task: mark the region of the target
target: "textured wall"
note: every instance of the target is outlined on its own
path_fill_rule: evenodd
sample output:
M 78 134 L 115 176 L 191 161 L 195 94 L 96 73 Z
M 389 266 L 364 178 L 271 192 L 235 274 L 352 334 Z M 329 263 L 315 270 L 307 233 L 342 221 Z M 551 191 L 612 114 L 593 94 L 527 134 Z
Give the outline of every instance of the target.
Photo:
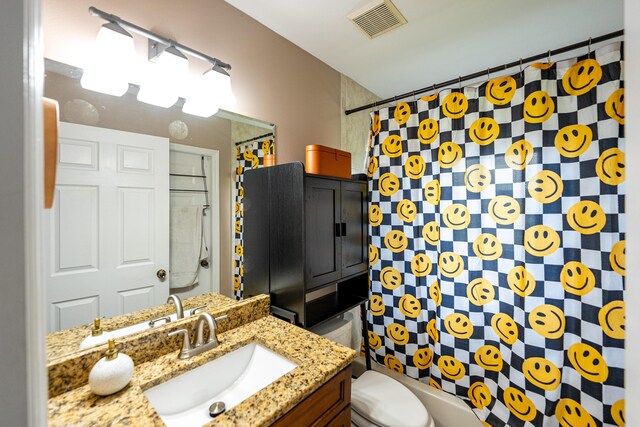
M 381 99 L 348 77 L 341 75 L 341 150 L 352 152 L 352 169 L 353 173 L 363 173 L 366 169 L 364 165 L 366 151 L 366 147 L 370 126 L 370 111 L 366 110 L 348 115 L 343 114 L 345 110 L 358 107 Z
M 231 125 L 231 139 L 234 145 L 237 142 L 242 141 L 266 134 L 272 132 L 271 130 L 261 127 L 256 126 L 246 123 L 238 122 L 234 121 Z M 235 167 L 234 161 L 231 166 Z

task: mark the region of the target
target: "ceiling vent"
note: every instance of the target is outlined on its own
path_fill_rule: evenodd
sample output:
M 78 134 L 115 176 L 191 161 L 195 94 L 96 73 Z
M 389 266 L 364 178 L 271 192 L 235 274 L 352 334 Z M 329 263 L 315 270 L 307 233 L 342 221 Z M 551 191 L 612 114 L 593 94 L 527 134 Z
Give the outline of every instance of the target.
M 391 30 L 407 23 L 406 20 L 394 4 L 389 0 L 374 0 L 374 1 L 359 9 L 349 14 L 348 18 L 362 31 L 371 39 Z

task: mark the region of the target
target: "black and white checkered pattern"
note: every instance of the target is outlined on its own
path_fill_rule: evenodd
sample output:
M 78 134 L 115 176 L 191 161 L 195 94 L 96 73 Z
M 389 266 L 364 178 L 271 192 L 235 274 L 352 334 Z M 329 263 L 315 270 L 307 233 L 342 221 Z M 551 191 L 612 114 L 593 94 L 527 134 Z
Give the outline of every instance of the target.
M 624 277 L 612 268 L 610 260 L 613 245 L 625 239 L 624 202 L 625 184 L 608 185 L 596 174 L 596 163 L 604 151 L 615 147 L 624 152 L 624 127 L 606 113 L 605 104 L 614 91 L 623 88 L 621 51 L 619 42 L 591 54 L 603 70 L 598 85 L 581 95 L 569 95 L 561 82 L 570 67 L 587 56 L 554 64 L 549 68 L 531 66 L 513 76 L 517 87 L 512 101 L 505 105 L 493 105 L 486 97 L 487 83 L 475 88 L 462 88 L 469 104 L 464 116 L 454 120 L 443 115 L 444 98 L 459 89 L 441 91 L 435 99 L 406 102 L 411 114 L 407 122 L 394 118 L 395 106 L 372 113 L 372 130 L 369 148 L 370 206 L 380 207 L 382 222 L 369 224 L 370 245 L 379 250 L 379 259 L 370 265 L 371 295 L 383 298 L 384 312 L 369 311 L 369 329 L 383 341 L 381 346 L 371 354 L 380 363 L 426 382 L 433 380 L 446 391 L 469 401 L 468 391 L 471 384 L 481 381 L 491 390 L 491 402 L 480 410 L 469 403 L 479 417 L 491 426 L 557 426 L 556 410 L 561 399 L 574 399 L 599 425 L 616 426 L 612 405 L 624 398 L 624 341 L 605 334 L 598 315 L 605 304 L 623 299 Z M 568 210 L 579 201 L 597 202 L 606 215 L 606 224 L 598 234 L 582 234 L 572 228 L 567 219 Z M 580 374 L 572 362 L 569 349 L 574 343 L 585 343 L 596 349 L 608 367 L 608 377 L 600 383 Z M 574 158 L 564 157 L 553 143 L 559 130 L 574 123 L 589 126 L 594 138 L 587 151 Z M 527 379 L 522 366 L 526 358 L 543 357 L 561 370 L 561 383 L 556 389 L 544 390 Z M 534 256 L 525 250 L 525 229 L 542 223 L 559 233 L 561 248 L 546 256 Z M 591 291 L 582 296 L 565 291 L 559 275 L 569 261 L 580 261 L 592 271 L 597 283 Z M 545 337 L 535 330 L 528 318 L 533 309 L 548 304 L 561 309 L 566 323 L 560 338 Z M 542 169 L 558 173 L 564 186 L 562 196 L 552 203 L 542 204 L 530 196 L 527 185 Z M 524 121 L 525 98 L 543 89 L 554 102 L 555 112 L 541 124 Z M 499 225 L 489 214 L 488 204 L 498 194 L 515 198 L 522 213 L 512 225 Z M 500 125 L 500 134 L 494 142 L 483 147 L 469 139 L 469 127 L 480 117 L 491 117 Z M 505 161 L 505 152 L 515 142 L 525 138 L 533 147 L 533 157 L 524 170 L 513 170 Z M 507 274 L 516 266 L 524 266 L 537 282 L 534 290 L 525 298 L 515 293 L 507 283 Z M 482 232 L 496 236 L 504 248 L 497 260 L 482 260 L 473 251 L 473 242 Z M 467 298 L 467 285 L 476 278 L 485 278 L 494 286 L 495 299 L 480 307 Z M 491 183 L 483 191 L 474 193 L 465 186 L 465 170 L 475 164 L 483 164 L 491 173 Z M 484 345 L 497 346 L 504 362 L 501 372 L 487 370 L 474 361 L 475 350 Z M 499 338 L 490 323 L 496 313 L 507 313 L 517 325 L 518 338 L 512 345 Z M 449 228 L 443 220 L 443 211 L 454 203 L 465 205 L 471 217 L 469 226 L 460 230 Z M 535 417 L 519 417 L 511 408 L 504 389 L 512 387 L 524 393 L 534 406 Z M 456 338 L 445 328 L 445 318 L 454 312 L 466 315 L 474 327 L 470 338 Z M 438 152 L 443 142 L 457 142 L 464 156 L 453 168 L 443 168 L 438 162 Z M 464 271 L 454 279 L 443 275 L 439 261 L 443 252 L 455 252 L 464 260 Z M 466 375 L 456 380 L 446 377 L 437 365 L 442 356 L 452 356 L 464 366 Z M 439 137 L 430 144 L 421 143 L 418 136 L 420 123 L 429 117 L 439 124 Z M 429 275 L 419 278 L 411 271 L 411 261 L 416 254 L 426 254 L 434 265 Z M 408 158 L 419 154 L 426 162 L 426 171 L 420 179 L 409 178 L 404 167 Z M 402 231 L 408 239 L 408 247 L 399 253 L 390 251 L 384 240 L 390 231 Z M 389 135 L 399 135 L 402 141 L 402 155 L 390 158 L 381 148 Z M 434 220 L 441 226 L 438 246 L 429 245 L 422 236 L 423 226 Z M 419 214 L 409 223 L 397 214 L 398 204 L 405 198 L 415 203 Z M 418 316 L 406 315 L 399 301 L 405 293 L 416 297 L 422 306 Z M 386 267 L 393 267 L 402 275 L 402 284 L 394 288 L 382 284 L 381 271 Z M 424 189 L 435 178 L 441 185 L 441 200 L 437 206 L 426 201 Z M 393 173 L 401 183 L 398 191 L 387 196 L 381 193 L 383 174 Z M 426 368 L 416 366 L 412 355 L 426 347 L 434 352 L 433 364 Z M 405 344 L 387 329 L 392 323 L 404 326 L 410 338 Z M 430 296 L 429 289 L 437 280 L 443 298 L 440 305 Z M 435 342 L 427 333 L 427 322 L 434 321 L 440 338 Z
M 242 236 L 243 228 L 243 214 L 244 212 L 242 200 L 244 196 L 243 179 L 245 171 L 254 168 L 260 168 L 264 166 L 264 155 L 273 153 L 274 145 L 274 141 L 270 138 L 266 138 L 239 145 L 235 148 L 236 167 L 233 172 L 235 176 L 235 202 L 233 207 L 234 211 L 234 244 L 233 265 L 234 287 L 234 295 L 237 300 L 241 300 L 243 293 L 243 240 Z

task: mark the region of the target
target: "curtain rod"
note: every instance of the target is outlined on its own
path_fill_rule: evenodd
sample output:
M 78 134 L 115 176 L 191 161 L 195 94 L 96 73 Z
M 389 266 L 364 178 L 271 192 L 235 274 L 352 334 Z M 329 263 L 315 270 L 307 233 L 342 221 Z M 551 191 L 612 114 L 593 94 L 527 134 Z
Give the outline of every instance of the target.
M 125 28 L 137 33 L 149 39 L 169 46 L 173 46 L 181 51 L 189 54 L 192 56 L 221 67 L 229 71 L 231 70 L 231 65 L 211 56 L 202 53 L 196 50 L 177 42 L 177 41 L 159 35 L 151 31 L 129 22 L 115 15 L 103 11 L 95 7 L 91 6 L 88 11 L 92 16 L 96 16 L 110 22 L 114 22 Z
M 346 110 L 344 115 L 348 115 L 409 97 L 414 95 L 436 90 L 457 83 L 474 79 L 511 68 L 540 59 L 568 52 L 582 47 L 589 46 L 593 43 L 597 43 L 624 35 L 624 30 L 617 31 L 576 43 L 525 58 L 481 71 L 470 74 L 453 79 L 399 95 L 352 109 Z
M 268 136 L 274 135 L 273 132 L 271 132 L 266 134 L 258 136 L 245 140 L 237 142 L 235 142 L 235 145 L 239 145 L 245 143 L 254 141 Z

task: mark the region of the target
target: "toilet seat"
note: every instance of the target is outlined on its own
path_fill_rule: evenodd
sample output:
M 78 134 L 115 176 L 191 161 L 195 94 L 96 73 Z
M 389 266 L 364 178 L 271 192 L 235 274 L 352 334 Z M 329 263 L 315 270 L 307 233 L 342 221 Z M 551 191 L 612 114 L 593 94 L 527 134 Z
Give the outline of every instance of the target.
M 389 427 L 432 427 L 434 424 L 425 407 L 411 391 L 399 382 L 383 374 L 370 370 L 365 372 L 352 383 L 351 401 L 352 409 L 352 422 L 359 427 L 376 427 L 380 426 Z

